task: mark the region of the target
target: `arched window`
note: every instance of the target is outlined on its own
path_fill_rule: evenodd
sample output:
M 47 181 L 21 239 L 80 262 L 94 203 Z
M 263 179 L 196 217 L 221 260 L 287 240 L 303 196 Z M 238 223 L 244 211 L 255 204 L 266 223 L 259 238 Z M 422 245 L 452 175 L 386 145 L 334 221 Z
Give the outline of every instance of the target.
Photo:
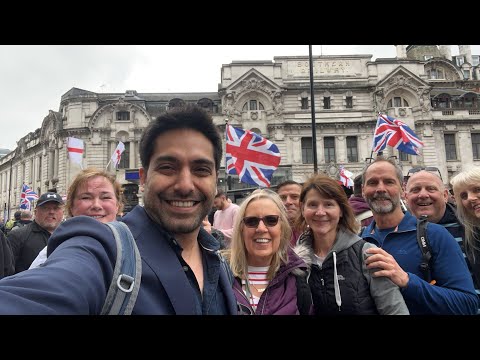
M 451 97 L 449 94 L 443 93 L 434 98 L 432 104 L 434 108 L 451 108 Z
M 170 100 L 169 104 L 169 108 L 181 107 L 185 106 L 185 101 L 181 99 L 177 98 Z
M 260 101 L 256 100 L 250 100 L 246 102 L 245 103 L 242 108 L 242 111 L 246 111 L 250 110 L 251 111 L 260 110 L 264 110 L 264 106 Z
M 409 107 L 407 100 L 401 97 L 395 97 L 391 99 L 390 99 L 387 104 L 387 107 Z
M 213 111 L 213 102 L 211 99 L 205 98 L 201 98 L 197 103 L 200 107 L 204 108 L 206 111 L 211 112 Z

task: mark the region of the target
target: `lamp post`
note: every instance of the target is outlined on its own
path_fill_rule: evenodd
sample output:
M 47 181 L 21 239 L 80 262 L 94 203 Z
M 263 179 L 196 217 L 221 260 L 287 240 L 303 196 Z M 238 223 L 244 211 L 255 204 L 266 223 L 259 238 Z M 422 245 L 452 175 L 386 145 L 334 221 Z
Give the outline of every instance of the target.
M 313 158 L 314 170 L 314 174 L 318 173 L 317 157 L 316 136 L 316 130 L 315 113 L 314 90 L 313 68 L 312 53 L 312 45 L 309 45 L 309 55 L 310 77 L 310 81 L 311 103 L 311 111 L 312 133 L 312 142 Z

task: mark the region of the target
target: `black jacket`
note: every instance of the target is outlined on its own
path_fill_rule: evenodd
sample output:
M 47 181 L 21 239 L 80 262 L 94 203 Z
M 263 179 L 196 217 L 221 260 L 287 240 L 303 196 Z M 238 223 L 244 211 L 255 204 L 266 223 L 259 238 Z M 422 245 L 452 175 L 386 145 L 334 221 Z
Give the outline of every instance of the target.
M 13 253 L 7 240 L 3 233 L 4 232 L 0 232 L 0 278 L 11 275 L 15 273 Z
M 27 270 L 39 253 L 47 244 L 50 234 L 50 233 L 41 227 L 34 221 L 27 225 L 11 231 L 8 235 L 8 240 L 12 249 L 15 263 L 15 273 Z

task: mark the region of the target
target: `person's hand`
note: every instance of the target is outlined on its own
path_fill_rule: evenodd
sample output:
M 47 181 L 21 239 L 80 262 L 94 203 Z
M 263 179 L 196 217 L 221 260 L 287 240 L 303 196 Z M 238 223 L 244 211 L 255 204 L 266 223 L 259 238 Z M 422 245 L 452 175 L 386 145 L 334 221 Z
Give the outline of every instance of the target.
M 381 276 L 385 276 L 389 278 L 398 286 L 402 288 L 407 286 L 409 279 L 408 274 L 399 266 L 394 257 L 381 248 L 370 248 L 365 251 L 368 255 L 365 261 L 368 269 L 374 269 L 376 268 L 380 270 L 373 272 L 372 275 L 376 277 Z
M 207 216 L 202 222 L 202 225 L 206 231 L 210 234 L 211 234 L 212 230 L 212 226 L 208 220 Z

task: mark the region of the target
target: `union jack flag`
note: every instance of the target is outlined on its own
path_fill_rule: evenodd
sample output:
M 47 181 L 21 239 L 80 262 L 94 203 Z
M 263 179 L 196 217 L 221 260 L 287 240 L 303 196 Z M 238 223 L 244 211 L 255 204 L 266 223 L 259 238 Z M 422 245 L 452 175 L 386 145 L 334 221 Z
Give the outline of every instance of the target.
M 271 178 L 274 172 L 279 166 L 281 159 L 280 153 L 278 148 L 275 144 L 259 135 L 249 130 L 244 130 L 227 124 L 226 135 L 226 170 L 228 174 L 238 174 L 241 182 L 262 187 L 269 187 Z
M 410 127 L 401 121 L 388 116 L 387 115 L 379 114 L 376 127 L 374 133 L 373 152 L 378 152 L 383 150 L 388 145 L 399 150 L 400 151 L 414 155 L 419 155 L 419 150 L 424 145 Z
M 30 210 L 31 206 L 31 201 L 36 200 L 39 198 L 38 194 L 31 189 L 28 185 L 24 184 L 22 186 L 20 209 L 29 210 Z

